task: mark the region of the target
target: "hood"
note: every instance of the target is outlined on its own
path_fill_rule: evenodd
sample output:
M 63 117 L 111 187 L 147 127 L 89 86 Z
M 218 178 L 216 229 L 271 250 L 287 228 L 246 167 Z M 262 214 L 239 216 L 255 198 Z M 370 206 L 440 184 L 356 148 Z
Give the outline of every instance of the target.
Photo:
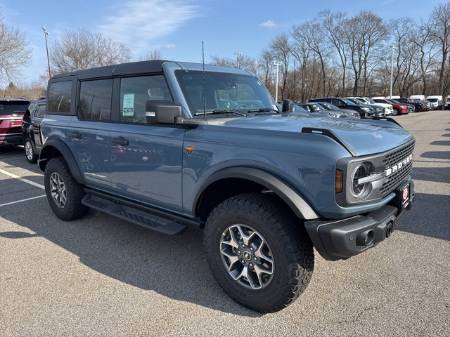
M 298 115 L 293 113 L 288 115 L 274 115 L 217 119 L 210 119 L 207 124 L 214 125 L 220 125 L 230 127 L 301 133 L 303 128 L 310 128 L 327 129 L 333 132 L 339 139 L 343 143 L 357 156 L 373 154 L 387 151 L 407 142 L 412 139 L 411 134 L 394 122 L 380 120 L 364 119 L 340 119 L 324 117 L 308 116 Z M 315 134 L 311 134 L 312 137 L 320 135 Z

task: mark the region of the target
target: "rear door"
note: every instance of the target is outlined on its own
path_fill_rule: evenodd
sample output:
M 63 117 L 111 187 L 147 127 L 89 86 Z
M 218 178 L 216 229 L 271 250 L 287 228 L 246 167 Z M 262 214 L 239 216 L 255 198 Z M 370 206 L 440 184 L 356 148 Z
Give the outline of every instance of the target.
M 105 189 L 109 189 L 111 184 L 108 180 L 111 140 L 111 131 L 115 126 L 112 117 L 112 102 L 113 78 L 106 78 L 104 79 L 86 80 L 78 82 L 76 101 L 76 109 L 78 121 L 71 126 L 67 134 L 67 140 L 88 185 L 94 187 Z

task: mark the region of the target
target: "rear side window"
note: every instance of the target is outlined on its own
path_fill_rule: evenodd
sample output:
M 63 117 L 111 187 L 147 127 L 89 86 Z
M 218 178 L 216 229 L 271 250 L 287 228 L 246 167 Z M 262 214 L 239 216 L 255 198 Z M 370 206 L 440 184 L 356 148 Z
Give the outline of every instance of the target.
M 134 123 L 146 123 L 145 109 L 146 101 L 173 101 L 163 75 L 153 75 L 151 76 L 146 76 L 122 78 L 120 88 L 120 120 L 122 121 Z
M 61 81 L 57 82 L 54 82 L 50 84 L 48 91 L 48 112 L 52 114 L 71 115 L 71 99 L 72 85 L 72 81 Z
M 111 106 L 113 79 L 104 79 L 102 80 L 82 81 L 80 85 L 80 90 L 77 111 L 80 118 L 85 120 L 102 121 L 111 121 Z
M 35 113 L 37 118 L 42 118 L 45 114 L 46 106 L 41 104 L 42 105 L 39 105 L 36 111 L 36 113 Z

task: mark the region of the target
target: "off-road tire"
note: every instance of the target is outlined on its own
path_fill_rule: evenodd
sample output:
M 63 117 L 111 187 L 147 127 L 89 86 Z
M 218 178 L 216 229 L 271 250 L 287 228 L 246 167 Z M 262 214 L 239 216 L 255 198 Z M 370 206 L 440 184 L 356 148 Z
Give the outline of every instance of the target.
M 64 160 L 59 157 L 50 159 L 46 166 L 44 177 L 44 182 L 47 199 L 55 215 L 62 220 L 69 221 L 80 218 L 87 212 L 88 208 L 81 203 L 81 201 L 85 193 L 81 185 L 74 180 Z M 53 172 L 57 172 L 64 182 L 67 193 L 67 200 L 63 208 L 58 207 L 50 192 L 50 177 Z
M 243 194 L 232 197 L 219 204 L 210 214 L 207 220 L 204 231 L 204 246 L 207 253 L 207 258 L 214 277 L 227 294 L 236 301 L 245 306 L 261 313 L 273 312 L 283 309 L 297 299 L 300 294 L 305 290 L 311 279 L 314 266 L 314 260 L 312 244 L 301 222 L 283 205 L 271 196 L 256 194 Z M 220 252 L 220 242 L 222 234 L 226 228 L 235 224 L 242 224 L 250 226 L 261 234 L 270 246 L 273 255 L 274 265 L 274 271 L 273 278 L 267 286 L 261 289 L 249 289 L 240 284 L 231 277 L 225 267 Z

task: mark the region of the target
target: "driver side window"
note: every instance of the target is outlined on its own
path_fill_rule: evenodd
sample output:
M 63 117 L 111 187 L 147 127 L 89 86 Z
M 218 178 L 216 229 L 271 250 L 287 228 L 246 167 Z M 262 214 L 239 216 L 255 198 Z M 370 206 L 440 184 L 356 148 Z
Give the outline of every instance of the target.
M 172 99 L 167 84 L 163 75 L 155 75 L 151 76 L 145 76 L 122 78 L 120 88 L 120 120 L 125 122 L 134 123 L 146 123 L 145 106 L 147 101 L 172 101 Z

